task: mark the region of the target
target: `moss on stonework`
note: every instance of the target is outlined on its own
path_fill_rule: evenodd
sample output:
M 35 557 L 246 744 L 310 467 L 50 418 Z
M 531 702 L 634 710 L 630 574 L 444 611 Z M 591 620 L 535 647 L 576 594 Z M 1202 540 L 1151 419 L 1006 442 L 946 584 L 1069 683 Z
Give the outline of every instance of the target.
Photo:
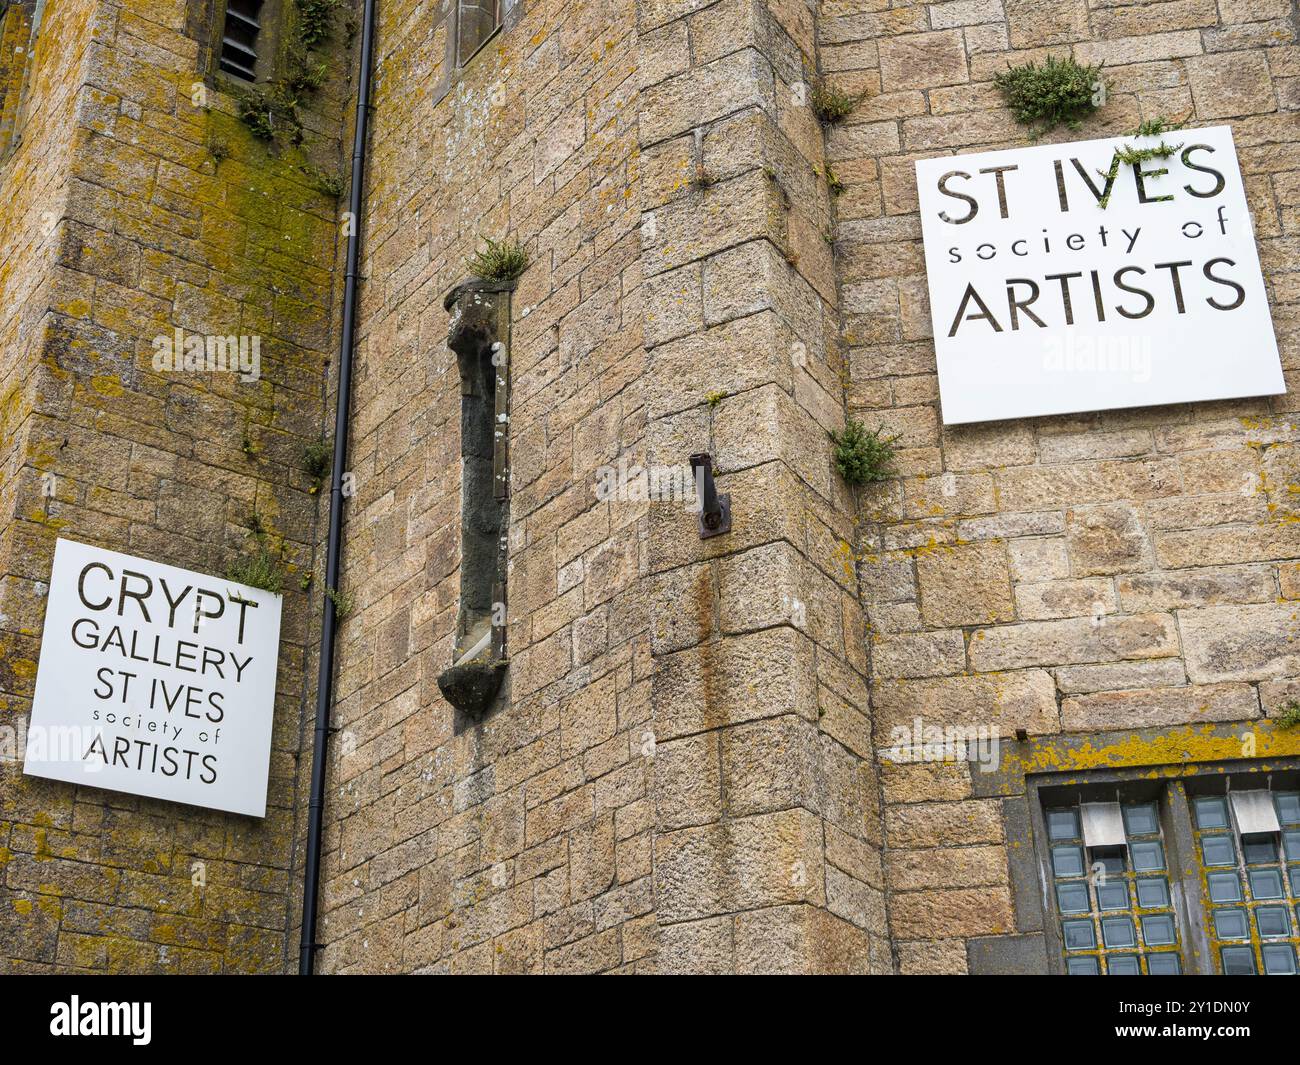
M 236 95 L 239 117 L 253 137 L 264 142 L 296 147 L 304 142 L 305 133 L 299 107 L 323 87 L 329 76 L 329 56 L 320 54 L 319 47 L 333 37 L 338 14 L 344 7 L 343 0 L 294 0 L 289 20 L 289 28 L 280 52 L 280 77 L 263 87 L 240 90 Z

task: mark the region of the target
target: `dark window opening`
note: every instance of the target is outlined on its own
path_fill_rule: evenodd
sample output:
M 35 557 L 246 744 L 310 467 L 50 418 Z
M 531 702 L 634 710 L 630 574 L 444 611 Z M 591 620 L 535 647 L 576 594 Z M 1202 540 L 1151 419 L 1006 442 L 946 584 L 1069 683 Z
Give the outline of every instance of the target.
M 500 26 L 502 0 L 459 0 L 458 7 L 457 39 L 458 43 L 458 64 L 464 64 L 481 48 Z
M 219 62 L 220 70 L 246 81 L 252 82 L 257 80 L 258 55 L 257 48 L 261 27 L 260 17 L 262 13 L 263 0 L 227 0 Z
M 481 282 L 469 282 L 455 289 L 446 302 L 453 315 L 448 343 L 457 356 L 461 382 L 461 453 L 462 463 L 461 592 L 453 665 L 500 660 L 503 656 L 505 632 L 506 534 L 508 518 L 508 434 L 509 416 L 508 351 L 510 295 L 503 286 Z

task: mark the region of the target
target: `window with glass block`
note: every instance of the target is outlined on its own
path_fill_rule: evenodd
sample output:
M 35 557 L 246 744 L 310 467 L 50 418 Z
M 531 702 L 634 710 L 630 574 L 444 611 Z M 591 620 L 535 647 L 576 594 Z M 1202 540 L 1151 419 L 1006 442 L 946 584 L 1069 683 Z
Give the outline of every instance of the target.
M 1050 868 L 1066 972 L 1073 975 L 1173 975 L 1181 973 L 1179 923 L 1174 910 L 1167 854 L 1158 804 L 1154 801 L 1091 804 L 1080 802 L 1050 807 L 1044 811 L 1050 850 Z M 1085 830 L 1085 819 L 1103 822 L 1099 835 Z
M 1297 975 L 1297 953 L 1300 948 L 1300 791 L 1250 787 L 1248 793 L 1241 789 L 1189 796 L 1196 843 L 1196 853 L 1215 971 L 1230 975 Z

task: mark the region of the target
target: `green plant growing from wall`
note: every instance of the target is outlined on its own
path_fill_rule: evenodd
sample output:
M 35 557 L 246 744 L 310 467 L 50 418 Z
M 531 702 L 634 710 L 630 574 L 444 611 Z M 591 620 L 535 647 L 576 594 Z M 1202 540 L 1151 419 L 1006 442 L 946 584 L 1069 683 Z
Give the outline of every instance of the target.
M 283 573 L 278 559 L 262 544 L 249 553 L 241 556 L 227 568 L 225 576 L 228 580 L 277 594 L 281 593 L 283 585 Z
M 1139 168 L 1145 162 L 1155 159 L 1167 159 L 1182 149 L 1182 144 L 1169 145 L 1162 139 L 1158 145 L 1142 148 L 1136 148 L 1126 143 L 1114 153 L 1109 169 L 1105 171 L 1098 170 L 1098 174 L 1106 181 L 1105 190 L 1097 203 L 1102 210 L 1107 209 L 1118 175 L 1120 166 L 1125 164 Z M 1149 197 L 1149 202 L 1169 201 L 1174 198 L 1172 193 L 1160 196 Z M 1166 169 L 1143 172 L 1145 176 L 1153 177 L 1167 173 Z
M 995 75 L 994 84 L 1002 94 L 1017 121 L 1034 128 L 1036 134 L 1063 123 L 1072 129 L 1104 103 L 1105 89 L 1100 66 L 1081 65 L 1072 56 L 1062 60 L 1049 56 L 1042 66 L 1033 62 L 1011 67 Z
M 327 173 L 319 168 L 305 164 L 298 167 L 307 179 L 310 186 L 322 194 L 335 199 L 340 197 L 344 189 L 343 181 L 339 177 Z
M 847 187 L 844 182 L 840 179 L 830 165 L 827 165 L 825 174 L 829 191 L 834 196 L 840 196 L 845 192 Z
M 298 12 L 297 31 L 299 39 L 304 45 L 310 47 L 327 39 L 332 35 L 334 15 L 343 7 L 342 0 L 297 0 L 296 6 Z
M 231 150 L 228 142 L 223 138 L 214 135 L 207 138 L 206 147 L 209 154 L 214 160 L 217 166 L 226 159 L 230 157 Z
M 716 408 L 728 395 L 725 391 L 710 392 L 706 396 L 706 401 L 710 409 Z
M 1277 719 L 1279 726 L 1284 729 L 1291 729 L 1300 727 L 1300 701 L 1293 699 L 1283 704 L 1281 713 Z
M 342 622 L 352 614 L 355 605 L 354 600 L 350 593 L 327 587 L 325 593 L 328 599 L 334 604 L 336 621 Z
M 284 80 L 286 86 L 297 93 L 318 91 L 324 84 L 328 74 L 328 67 L 326 62 L 315 62 L 307 52 L 295 49 L 289 56 L 287 62 L 287 70 Z
M 847 483 L 857 485 L 884 480 L 890 474 L 896 451 L 897 435 L 887 437 L 883 435 L 883 428 L 868 431 L 863 423 L 850 417 L 841 432 L 830 433 L 834 446 L 834 462 L 837 470 Z
M 851 114 L 863 97 L 859 95 L 855 96 L 841 92 L 831 85 L 822 80 L 812 86 L 809 96 L 809 103 L 815 115 L 822 124 L 828 126 L 835 125 L 843 121 Z
M 529 265 L 529 258 L 522 244 L 517 241 L 498 241 L 485 237 L 487 248 L 477 252 L 466 263 L 469 270 L 476 277 L 489 282 L 510 282 L 522 275 Z
M 282 593 L 284 574 L 280 557 L 269 549 L 267 531 L 260 516 L 254 512 L 247 518 L 245 523 L 253 548 L 238 558 L 227 567 L 225 575 L 228 580 L 277 594 Z
M 331 473 L 332 446 L 323 439 L 304 445 L 302 455 L 302 469 L 313 482 L 309 490 L 311 494 L 317 493 Z
M 238 115 L 254 137 L 266 141 L 272 140 L 276 132 L 276 110 L 268 94 L 259 90 L 248 90 L 237 95 Z
M 238 115 L 254 137 L 267 142 L 279 139 L 292 146 L 300 145 L 304 138 L 304 130 L 298 107 L 303 98 L 320 90 L 329 76 L 328 63 L 313 54 L 312 49 L 332 36 L 335 15 L 344 7 L 343 0 L 296 0 L 292 36 L 283 51 L 283 73 L 279 80 L 272 82 L 263 89 L 249 89 L 237 94 Z M 337 179 L 326 179 L 316 187 L 330 196 Z
M 1160 136 L 1166 133 L 1181 130 L 1185 124 L 1185 120 L 1174 122 L 1161 115 L 1155 118 L 1142 121 L 1136 129 L 1128 135 L 1138 137 Z

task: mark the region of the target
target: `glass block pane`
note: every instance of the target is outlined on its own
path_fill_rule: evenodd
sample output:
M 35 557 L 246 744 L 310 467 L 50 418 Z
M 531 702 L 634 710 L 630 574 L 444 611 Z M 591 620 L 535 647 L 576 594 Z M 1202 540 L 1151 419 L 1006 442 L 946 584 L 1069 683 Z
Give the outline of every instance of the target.
M 1292 792 L 1275 794 L 1275 800 L 1277 808 L 1279 821 L 1283 824 L 1300 824 L 1300 792 Z
M 1110 917 L 1101 919 L 1103 943 L 1106 947 L 1111 949 L 1131 947 L 1136 946 L 1136 931 L 1131 917 Z
M 1067 975 L 1099 975 L 1100 971 L 1097 957 L 1077 957 L 1066 959 Z
M 1141 918 L 1143 940 L 1147 946 L 1158 946 L 1171 945 L 1175 943 L 1175 930 L 1172 915 L 1148 915 Z
M 1248 873 L 1251 895 L 1255 899 L 1271 899 L 1284 897 L 1283 886 L 1280 871 L 1275 869 L 1250 869 Z
M 1235 852 L 1232 841 L 1232 837 L 1225 835 L 1207 836 L 1202 838 L 1202 848 L 1204 864 L 1208 866 L 1222 866 L 1235 864 Z
M 1161 844 L 1156 841 L 1137 841 L 1130 844 L 1130 855 L 1134 870 L 1141 872 L 1160 870 L 1164 868 L 1164 858 Z
M 1057 890 L 1058 907 L 1062 913 L 1081 913 L 1090 911 L 1090 901 L 1086 882 L 1078 881 L 1058 885 Z
M 1137 955 L 1118 955 L 1107 959 L 1107 975 L 1141 975 Z
M 1238 908 L 1236 909 L 1217 909 L 1213 911 L 1213 917 L 1216 936 L 1220 939 L 1249 939 L 1249 924 L 1246 910 Z
M 1285 854 L 1286 858 L 1291 861 L 1300 861 L 1300 829 L 1289 829 L 1283 832 L 1283 839 Z
M 1290 932 L 1290 922 L 1287 908 L 1283 906 L 1261 906 L 1254 911 L 1259 934 L 1266 937 L 1279 936 L 1288 936 Z
M 1289 868 L 1289 873 L 1291 885 L 1291 892 L 1293 896 L 1300 897 L 1300 865 L 1294 865 Z
M 1054 872 L 1057 877 L 1062 878 L 1082 876 L 1085 872 L 1082 848 L 1077 846 L 1054 846 L 1052 850 L 1052 859 Z
M 1222 967 L 1224 975 L 1256 975 L 1256 970 L 1253 949 L 1247 946 L 1223 947 L 1221 951 Z
M 1053 840 L 1069 840 L 1078 839 L 1080 834 L 1078 816 L 1076 809 L 1047 810 L 1046 815 L 1049 838 Z
M 1142 878 L 1137 880 L 1137 890 L 1138 906 L 1145 908 L 1152 908 L 1169 906 L 1170 898 L 1168 884 L 1165 878 Z
M 1242 890 L 1239 876 L 1234 872 L 1214 872 L 1207 875 L 1210 898 L 1214 902 L 1234 902 L 1242 900 Z
M 1286 944 L 1268 944 L 1261 947 L 1265 974 L 1270 975 L 1293 975 L 1297 972 L 1294 948 Z
M 1210 797 L 1195 799 L 1195 810 L 1197 825 L 1200 829 L 1228 828 L 1226 800 L 1221 797 Z
M 1149 975 L 1177 975 L 1181 973 L 1180 961 L 1178 955 L 1172 952 L 1163 952 L 1161 953 L 1147 955 L 1147 969 Z
M 1091 921 L 1081 920 L 1068 920 L 1062 922 L 1064 944 L 1067 950 L 1080 950 L 1091 949 L 1096 946 L 1094 927 Z
M 1123 879 L 1112 879 L 1103 883 L 1099 882 L 1097 886 L 1097 895 L 1099 908 L 1103 910 L 1128 909 L 1130 905 L 1130 901 L 1127 886 Z
M 1152 835 L 1158 833 L 1158 822 L 1156 808 L 1154 803 L 1124 805 L 1123 812 L 1126 832 L 1129 836 L 1142 835 Z
M 1255 834 L 1242 837 L 1242 848 L 1245 861 L 1249 864 L 1270 863 L 1278 861 L 1278 851 L 1276 838 L 1270 834 Z
M 1100 866 L 1105 876 L 1122 876 L 1126 867 L 1125 848 L 1095 848 L 1089 853 L 1093 866 Z

